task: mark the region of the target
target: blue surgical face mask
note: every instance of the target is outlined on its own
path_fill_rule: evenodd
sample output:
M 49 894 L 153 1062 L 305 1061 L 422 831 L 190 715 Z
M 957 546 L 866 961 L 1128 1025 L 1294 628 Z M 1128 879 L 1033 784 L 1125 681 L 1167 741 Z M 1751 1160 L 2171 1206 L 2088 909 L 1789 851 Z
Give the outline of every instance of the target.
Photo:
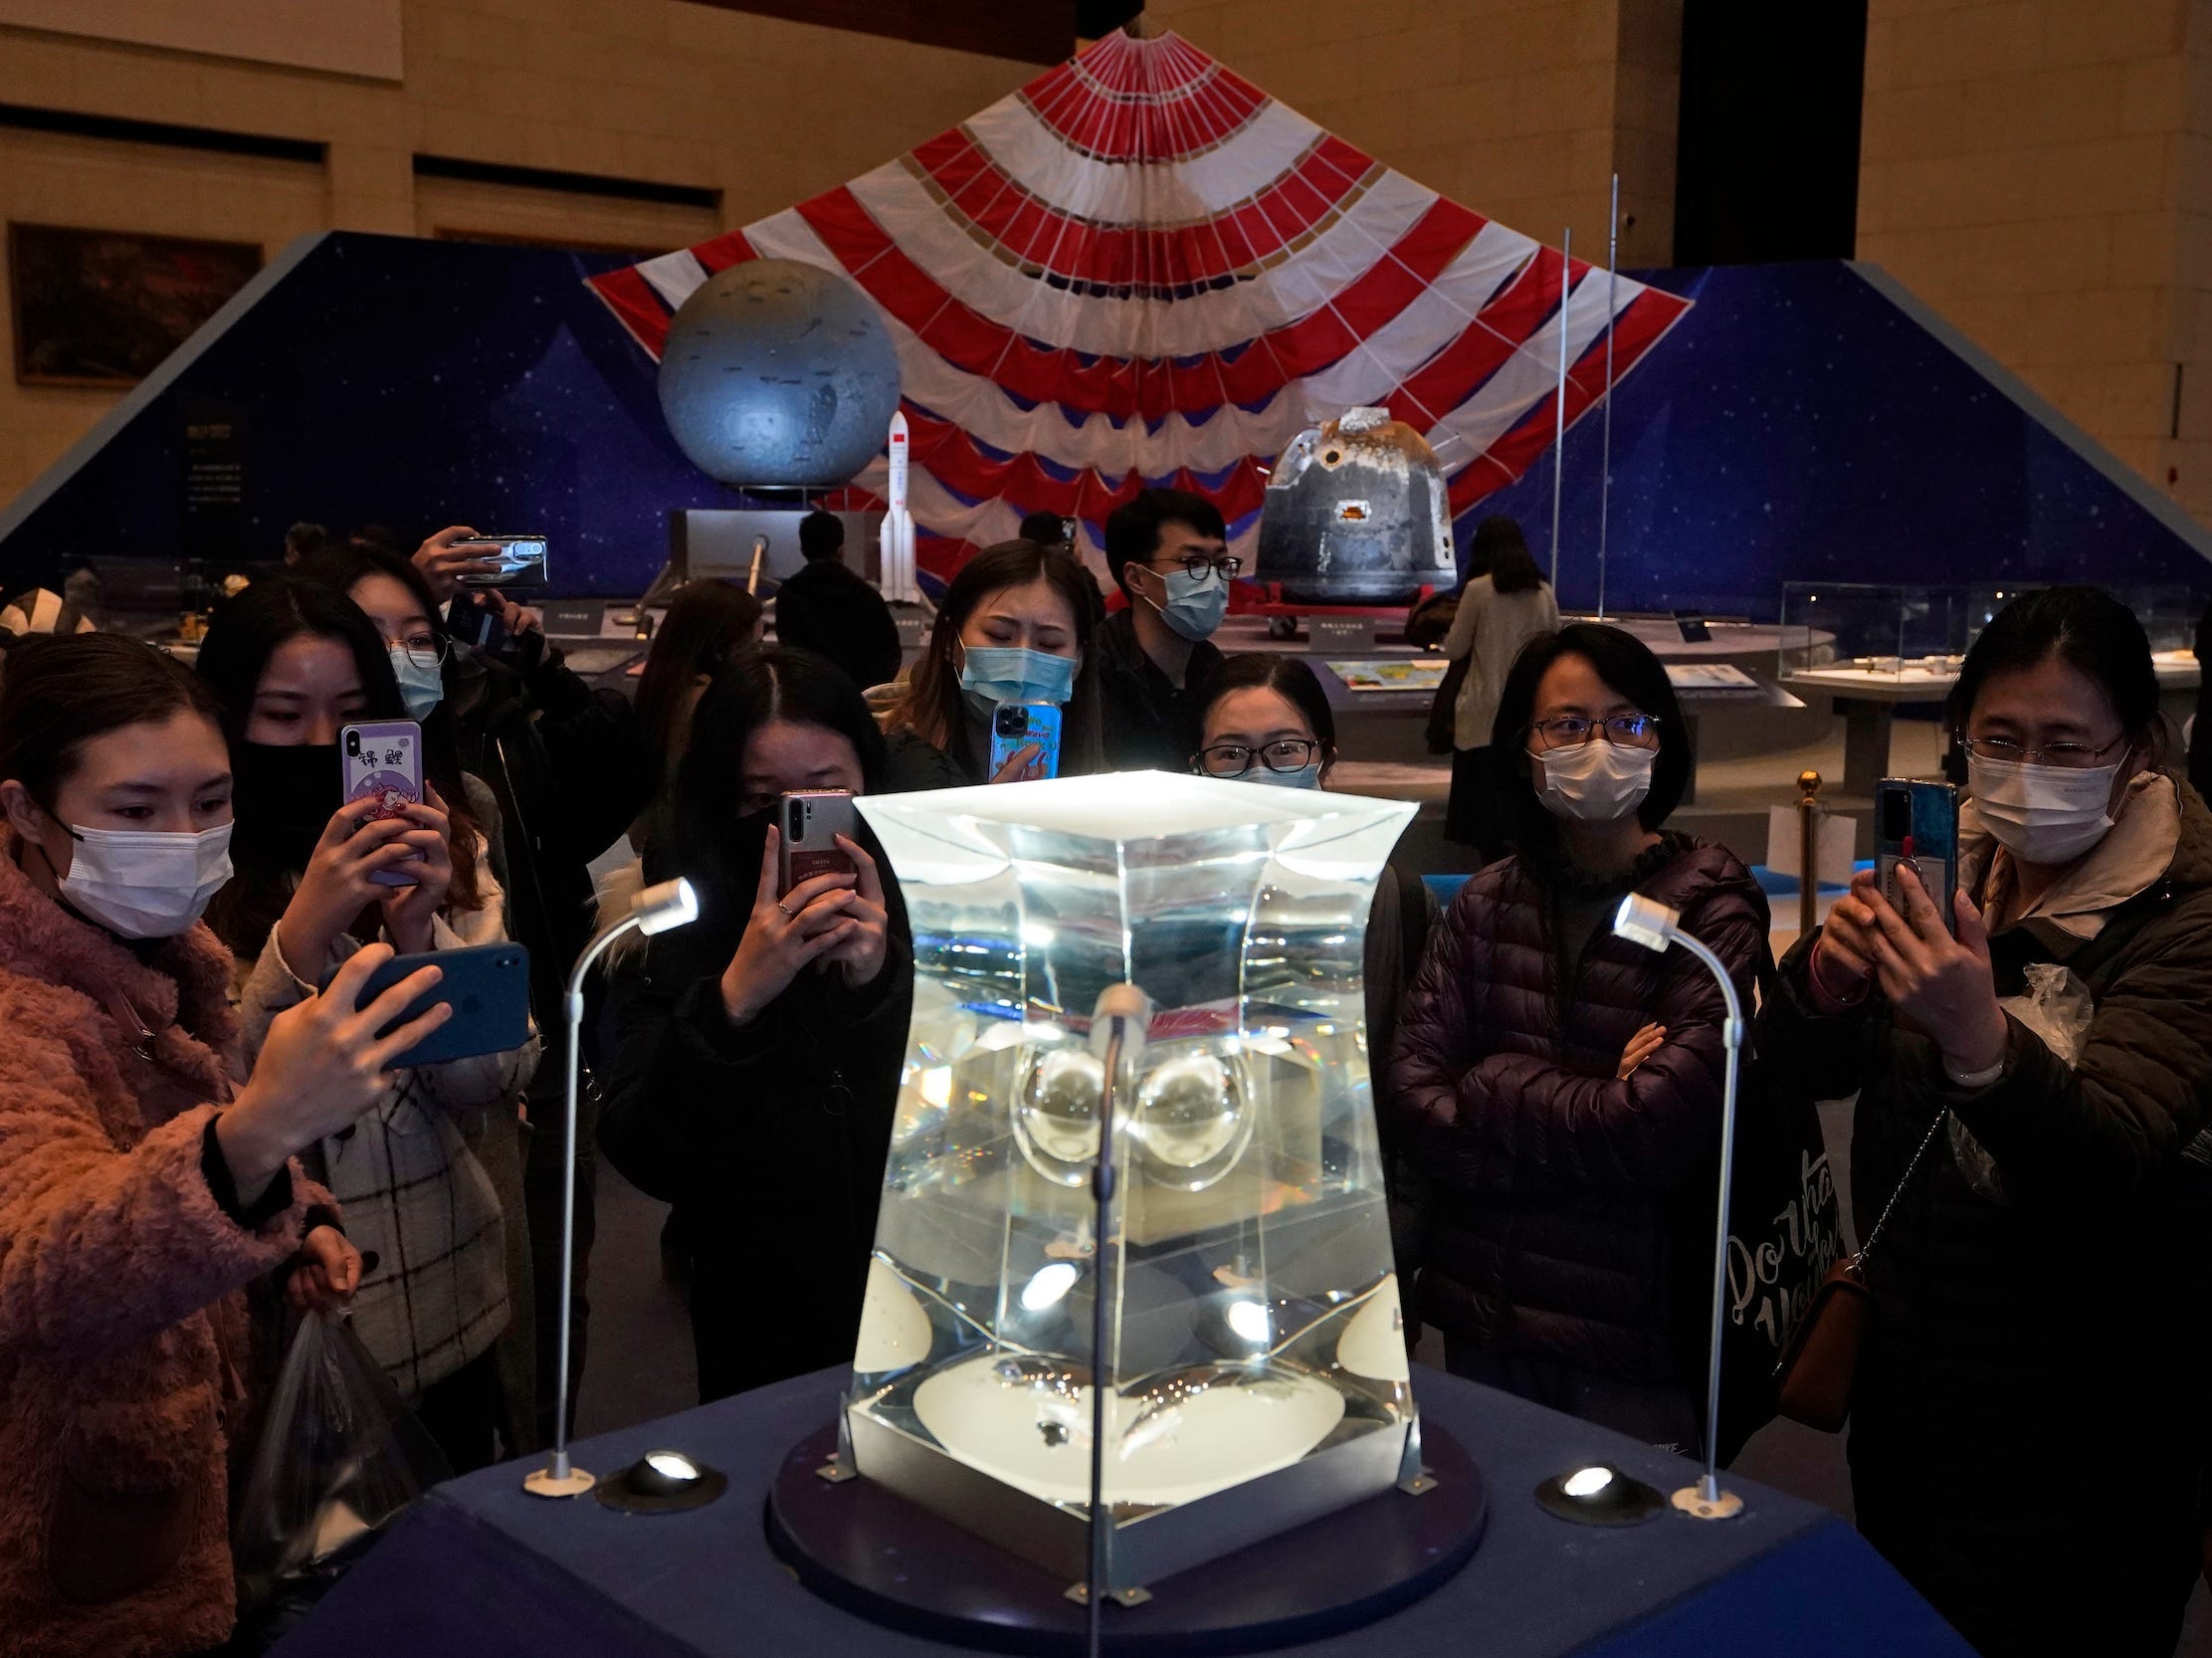
M 1011 703 L 1046 703 L 1063 706 L 1072 699 L 1078 659 L 1017 647 L 963 647 L 960 685 L 969 709 L 985 720 L 998 705 Z
M 1239 780 L 1302 789 L 1320 789 L 1321 762 L 1316 759 L 1300 769 L 1290 772 L 1277 772 L 1257 763 Z
M 1164 574 L 1165 602 L 1155 605 L 1169 629 L 1193 643 L 1208 640 L 1218 628 L 1226 613 L 1229 597 L 1229 582 L 1216 571 L 1196 576 L 1183 569 Z
M 436 709 L 443 697 L 442 665 L 435 664 L 425 667 L 415 662 L 404 646 L 388 646 L 388 654 L 402 697 L 408 718 L 420 722 Z

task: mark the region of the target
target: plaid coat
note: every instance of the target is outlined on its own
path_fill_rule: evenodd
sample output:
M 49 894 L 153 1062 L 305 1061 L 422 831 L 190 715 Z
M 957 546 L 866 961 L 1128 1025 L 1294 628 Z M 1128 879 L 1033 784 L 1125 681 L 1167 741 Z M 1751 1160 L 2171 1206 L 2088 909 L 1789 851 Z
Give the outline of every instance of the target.
M 534 1034 L 523 1048 L 399 1072 L 385 1098 L 350 1130 L 319 1143 L 321 1173 L 344 1207 L 347 1235 L 358 1249 L 380 1255 L 352 1303 L 352 1326 L 402 1394 L 411 1399 L 490 1348 L 509 1320 L 503 1212 L 492 1182 L 462 1138 L 492 1111 L 512 1112 L 538 1060 L 540 1042 Z M 274 931 L 239 992 L 247 1052 L 256 1056 L 274 1017 L 313 990 L 284 959 Z M 449 912 L 434 919 L 434 947 L 442 950 L 503 939 L 503 896 L 484 858 L 477 867 L 485 902 L 474 912 Z M 337 965 L 361 948 L 360 941 L 341 933 L 324 968 Z

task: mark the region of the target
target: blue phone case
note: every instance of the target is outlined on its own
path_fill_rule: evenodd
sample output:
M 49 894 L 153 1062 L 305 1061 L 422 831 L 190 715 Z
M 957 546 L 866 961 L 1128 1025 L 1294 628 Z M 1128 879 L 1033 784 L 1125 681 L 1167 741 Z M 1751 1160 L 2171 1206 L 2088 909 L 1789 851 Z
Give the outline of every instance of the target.
M 1897 885 L 1897 868 L 1909 858 L 1925 892 L 1936 903 L 1947 931 L 1955 937 L 1958 924 L 1950 896 L 1956 891 L 1958 872 L 1958 792 L 1949 783 L 1892 778 L 1878 783 L 1876 814 L 1878 889 L 1903 914 L 1903 901 Z
M 409 1068 L 509 1051 L 523 1045 L 530 1035 L 528 950 L 519 943 L 504 941 L 440 951 L 398 955 L 371 973 L 355 1006 L 367 1005 L 391 986 L 426 965 L 439 965 L 444 975 L 431 992 L 411 1003 L 394 1025 L 407 1023 L 441 1002 L 452 1003 L 454 1012 L 443 1025 L 390 1063 L 393 1068 Z M 335 968 L 323 975 L 320 988 L 327 989 Z
M 1042 749 L 1043 777 L 1057 777 L 1064 711 L 1057 705 L 1046 703 L 1000 704 L 993 714 L 989 771 L 994 774 L 1025 745 L 1036 744 Z

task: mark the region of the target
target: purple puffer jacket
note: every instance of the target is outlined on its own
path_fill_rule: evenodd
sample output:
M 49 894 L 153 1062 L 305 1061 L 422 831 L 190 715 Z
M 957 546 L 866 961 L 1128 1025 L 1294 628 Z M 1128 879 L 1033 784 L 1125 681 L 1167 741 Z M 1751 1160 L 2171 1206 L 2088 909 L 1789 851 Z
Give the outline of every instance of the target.
M 1677 1354 L 1705 1300 L 1696 1286 L 1709 1256 L 1721 1111 L 1724 1002 L 1709 971 L 1685 950 L 1657 954 L 1613 935 L 1602 922 L 1584 946 L 1573 986 L 1559 984 L 1559 894 L 1573 871 L 1511 857 L 1472 878 L 1437 929 L 1402 1008 L 1391 1080 L 1401 1138 L 1438 1186 L 1417 1297 L 1422 1319 L 1501 1355 L 1547 1357 L 1624 1381 L 1663 1383 L 1686 1378 Z M 1726 849 L 1673 834 L 1638 859 L 1629 884 L 1668 907 L 1729 966 L 1748 1018 L 1769 921 L 1766 899 L 1748 870 Z M 1638 1028 L 1655 1020 L 1667 1028 L 1665 1044 L 1625 1081 L 1615 1078 L 1621 1053 Z

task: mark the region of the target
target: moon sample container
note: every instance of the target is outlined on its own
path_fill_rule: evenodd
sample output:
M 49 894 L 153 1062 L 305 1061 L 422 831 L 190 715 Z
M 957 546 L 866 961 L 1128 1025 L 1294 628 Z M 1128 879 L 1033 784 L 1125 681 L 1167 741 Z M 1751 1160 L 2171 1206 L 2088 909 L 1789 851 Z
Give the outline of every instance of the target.
M 1411 602 L 1423 586 L 1457 585 L 1446 482 L 1433 450 L 1418 432 L 1379 407 L 1359 407 L 1295 439 L 1280 456 L 1264 495 L 1255 577 L 1280 584 L 1288 601 L 1312 604 L 1387 605 Z

